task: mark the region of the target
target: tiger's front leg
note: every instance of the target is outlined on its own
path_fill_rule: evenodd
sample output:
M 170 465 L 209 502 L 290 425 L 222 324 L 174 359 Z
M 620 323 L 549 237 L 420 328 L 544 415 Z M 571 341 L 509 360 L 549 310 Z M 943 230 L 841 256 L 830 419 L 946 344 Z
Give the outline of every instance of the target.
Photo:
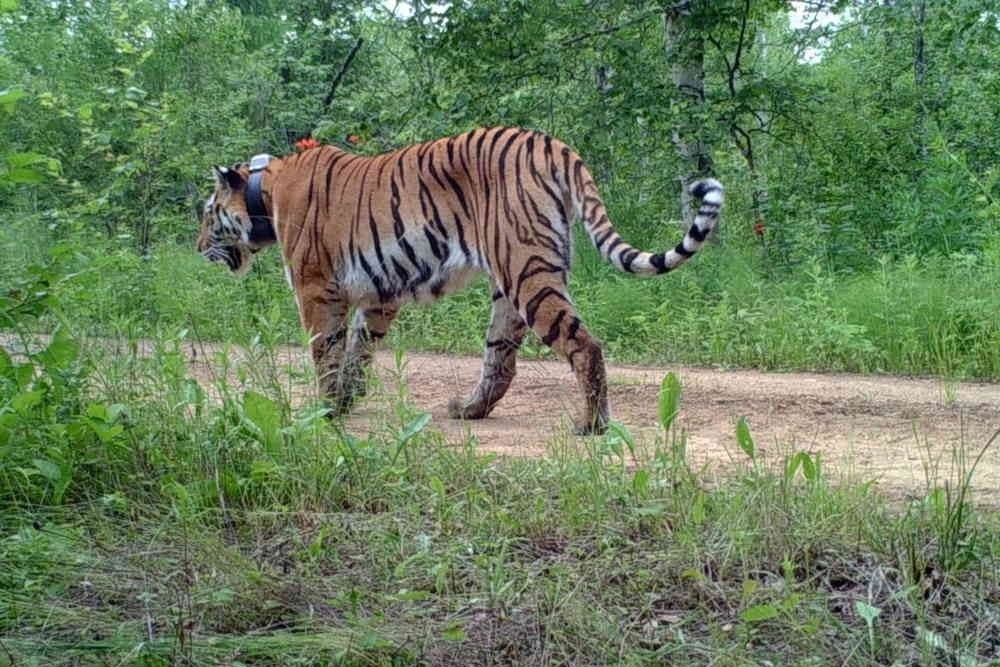
M 326 399 L 332 411 L 331 416 L 338 416 L 344 413 L 349 404 L 342 393 L 339 379 L 344 360 L 347 335 L 347 317 L 349 305 L 338 290 L 328 287 L 318 288 L 302 287 L 296 289 L 300 299 L 301 317 L 304 328 L 310 333 L 310 345 L 316 372 L 318 389 L 321 396 Z
M 339 380 L 338 392 L 346 411 L 355 400 L 364 396 L 367 391 L 367 379 L 366 374 L 375 350 L 388 331 L 398 312 L 398 306 L 383 305 L 379 307 L 369 308 L 358 308 L 354 315 Z

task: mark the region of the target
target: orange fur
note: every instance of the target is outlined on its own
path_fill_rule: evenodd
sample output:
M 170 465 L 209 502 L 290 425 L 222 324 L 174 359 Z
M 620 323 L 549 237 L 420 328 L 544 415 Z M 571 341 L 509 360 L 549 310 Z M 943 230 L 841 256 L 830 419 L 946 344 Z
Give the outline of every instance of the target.
M 569 361 L 584 391 L 584 412 L 577 424 L 579 432 L 603 432 L 609 419 L 605 373 L 600 345 L 582 324 L 569 298 L 567 283 L 571 257 L 571 223 L 580 218 L 602 256 L 623 271 L 644 275 L 666 273 L 696 253 L 717 221 L 723 201 L 721 185 L 710 179 L 693 184 L 691 191 L 702 200 L 695 223 L 675 248 L 663 253 L 643 252 L 628 245 L 614 230 L 591 175 L 581 158 L 565 144 L 541 133 L 513 128 L 489 128 L 417 145 L 374 157 L 358 156 L 327 145 L 271 161 L 262 175 L 263 202 L 274 228 L 300 309 L 303 326 L 310 332 L 320 387 L 340 413 L 364 390 L 364 371 L 374 344 L 384 336 L 402 302 L 432 300 L 463 285 L 479 271 L 492 280 L 494 310 L 487 336 L 482 379 L 469 398 L 451 403 L 452 417 L 473 419 L 486 416 L 505 393 L 515 373 L 515 354 L 528 328 Z M 209 201 L 198 247 L 210 260 L 226 262 L 234 271 L 243 271 L 261 245 L 252 238 L 246 201 L 247 167 L 217 170 L 217 188 Z

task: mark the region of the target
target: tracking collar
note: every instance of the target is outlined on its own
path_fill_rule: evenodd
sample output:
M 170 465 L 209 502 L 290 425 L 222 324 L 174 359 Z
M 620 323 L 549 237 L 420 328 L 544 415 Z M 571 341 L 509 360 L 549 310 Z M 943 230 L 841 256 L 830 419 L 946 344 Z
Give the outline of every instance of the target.
M 274 226 L 263 200 L 262 185 L 263 173 L 268 164 L 272 160 L 272 156 L 265 154 L 259 154 L 251 158 L 249 169 L 250 173 L 246 195 L 247 209 L 252 225 L 248 240 L 257 245 L 267 245 L 277 242 Z

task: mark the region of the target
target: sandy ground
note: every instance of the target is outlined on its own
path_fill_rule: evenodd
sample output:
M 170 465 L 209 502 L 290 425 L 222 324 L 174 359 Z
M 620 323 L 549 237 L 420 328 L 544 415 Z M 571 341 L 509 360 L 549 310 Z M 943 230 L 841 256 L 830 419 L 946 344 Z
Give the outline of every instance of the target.
M 677 373 L 684 387 L 678 424 L 688 436 L 688 459 L 711 475 L 747 461 L 735 441 L 735 424 L 740 416 L 746 416 L 764 461 L 779 466 L 787 455 L 801 450 L 820 455 L 826 475 L 841 479 L 875 482 L 886 494 L 899 499 L 924 495 L 930 481 L 953 483 L 1000 427 L 1000 384 L 895 377 L 721 370 L 695 367 L 608 366 L 610 400 L 613 418 L 625 425 L 647 453 L 660 435 L 657 414 L 659 384 L 667 371 Z M 479 358 L 410 353 L 404 355 L 401 371 L 392 352 L 381 352 L 375 361 L 379 385 L 348 419 L 348 429 L 364 435 L 403 385 L 413 405 L 432 414 L 432 427 L 441 430 L 449 442 L 460 443 L 472 434 L 481 450 L 509 456 L 546 456 L 555 449 L 586 451 L 586 439 L 570 436 L 570 423 L 582 400 L 567 363 L 519 359 L 517 378 L 490 418 L 465 423 L 447 418 L 448 399 L 468 394 L 479 378 Z M 313 395 L 307 350 L 284 347 L 265 362 L 275 367 L 294 397 Z M 973 485 L 976 503 L 1000 508 L 1000 436 L 978 464 Z M 208 385 L 219 380 L 220 346 L 184 343 L 192 375 Z M 238 373 L 233 367 L 260 365 L 262 360 L 247 361 L 247 352 L 225 347 L 230 364 L 229 384 L 238 385 L 253 372 Z M 14 348 L 13 340 L 0 338 L 5 347 Z
M 657 412 L 659 385 L 667 371 L 678 373 L 683 389 L 678 425 L 688 434 L 688 454 L 693 462 L 712 471 L 746 460 L 735 441 L 735 423 L 745 415 L 764 460 L 779 464 L 787 454 L 802 450 L 821 456 L 825 472 L 857 481 L 872 480 L 895 498 L 923 494 L 930 479 L 947 480 L 960 469 L 955 455 L 964 451 L 970 462 L 1000 426 L 1000 383 L 961 383 L 894 377 L 720 370 L 682 366 L 660 367 L 608 366 L 611 414 L 643 442 L 650 445 L 659 434 Z M 567 364 L 553 361 L 519 360 L 519 373 L 507 395 L 486 420 L 463 422 L 448 419 L 446 407 L 449 398 L 467 393 L 479 378 L 480 359 L 409 353 L 403 369 L 411 401 L 432 414 L 433 422 L 453 442 L 474 434 L 481 449 L 505 455 L 544 456 L 554 447 L 576 446 L 583 450 L 583 439 L 569 435 L 569 423 L 582 401 Z M 979 463 L 974 485 L 977 502 L 1000 506 L 1000 437 Z M 397 379 L 392 354 L 379 355 L 377 365 L 390 393 Z M 361 405 L 349 422 L 353 428 L 364 429 L 364 419 L 377 411 L 374 398 Z

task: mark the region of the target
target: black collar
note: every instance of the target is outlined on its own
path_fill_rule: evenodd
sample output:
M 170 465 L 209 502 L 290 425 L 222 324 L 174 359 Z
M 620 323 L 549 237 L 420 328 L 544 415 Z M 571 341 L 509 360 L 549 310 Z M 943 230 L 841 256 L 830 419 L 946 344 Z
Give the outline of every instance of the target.
M 263 173 L 272 157 L 266 154 L 253 156 L 250 162 L 250 173 L 246 195 L 246 202 L 252 225 L 248 241 L 259 246 L 268 245 L 277 242 L 274 226 L 263 200 L 262 185 Z

